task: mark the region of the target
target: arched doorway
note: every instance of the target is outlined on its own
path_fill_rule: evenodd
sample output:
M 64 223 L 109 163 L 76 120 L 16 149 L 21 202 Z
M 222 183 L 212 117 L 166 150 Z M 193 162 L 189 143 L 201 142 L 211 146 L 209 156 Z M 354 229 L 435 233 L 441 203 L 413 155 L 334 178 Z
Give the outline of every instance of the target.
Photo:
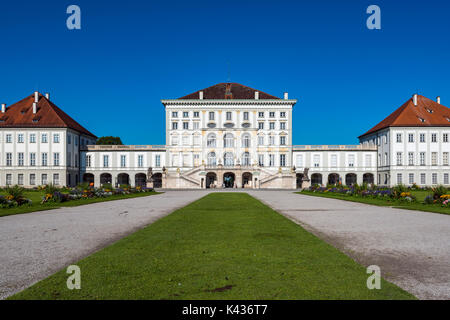
M 154 174 L 153 174 L 151 178 L 152 178 L 153 184 L 153 188 L 162 188 L 162 174 L 160 173 L 156 173 Z
M 311 175 L 311 184 L 314 185 L 322 185 L 322 175 L 318 173 L 315 173 Z
M 250 185 L 248 186 L 253 187 L 252 182 L 252 174 L 249 172 L 245 172 L 244 174 L 243 172 L 242 179 L 242 186 L 244 189 L 245 185 Z
M 302 184 L 304 175 L 300 173 L 297 173 L 296 176 L 296 187 L 297 189 L 301 189 L 302 188 Z
M 225 188 L 233 188 L 234 186 L 235 177 L 234 173 L 228 172 L 223 174 L 223 181 Z
M 94 184 L 94 175 L 90 173 L 87 173 L 83 174 L 83 183 L 88 183 L 89 185 Z
M 135 176 L 135 186 L 138 187 L 145 187 L 146 185 L 146 174 L 142 173 L 137 173 Z
M 340 180 L 339 174 L 335 173 L 331 173 L 330 175 L 329 173 L 328 180 L 328 184 L 335 185 L 339 183 L 339 178 Z
M 356 174 L 352 173 L 348 173 L 350 174 L 347 174 L 345 178 L 345 182 L 347 186 L 351 186 L 357 183 L 357 178 Z
M 124 185 L 129 185 L 130 183 L 129 179 L 129 175 L 125 173 L 120 173 L 118 176 L 117 181 L 119 186 Z
M 374 184 L 374 175 L 370 173 L 365 173 L 363 176 L 363 183 L 370 184 Z
M 112 175 L 108 173 L 102 173 L 100 176 L 100 183 L 101 185 L 110 184 L 112 183 Z
M 217 175 L 213 172 L 208 172 L 206 176 L 206 188 L 211 188 L 211 187 L 216 185 L 217 181 Z

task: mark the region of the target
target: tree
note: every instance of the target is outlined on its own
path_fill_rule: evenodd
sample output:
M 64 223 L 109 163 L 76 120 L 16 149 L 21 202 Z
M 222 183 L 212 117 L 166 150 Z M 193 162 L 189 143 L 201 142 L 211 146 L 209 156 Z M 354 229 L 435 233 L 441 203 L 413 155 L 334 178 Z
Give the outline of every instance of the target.
M 101 137 L 96 141 L 96 145 L 123 145 L 122 141 L 121 141 L 120 137 L 106 136 L 102 137 Z

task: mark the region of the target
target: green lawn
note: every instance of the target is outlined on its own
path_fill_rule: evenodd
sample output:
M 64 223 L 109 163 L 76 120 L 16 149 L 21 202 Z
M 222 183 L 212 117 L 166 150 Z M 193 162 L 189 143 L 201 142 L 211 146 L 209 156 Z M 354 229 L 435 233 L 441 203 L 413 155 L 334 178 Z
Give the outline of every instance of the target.
M 147 192 L 137 193 L 122 195 L 114 195 L 109 197 L 103 198 L 93 198 L 74 200 L 69 201 L 61 203 L 57 203 L 53 202 L 41 204 L 42 196 L 43 198 L 44 192 L 42 191 L 26 191 L 24 194 L 25 197 L 32 200 L 32 205 L 23 205 L 18 207 L 8 208 L 0 208 L 0 217 L 5 216 L 17 214 L 28 213 L 38 211 L 53 209 L 63 207 L 67 207 L 76 206 L 93 203 L 107 201 L 116 200 L 139 197 L 153 195 L 159 193 L 155 192 Z M 4 192 L 0 192 L 0 194 L 5 194 Z
M 380 290 L 369 290 L 366 286 L 367 277 L 366 270 L 347 256 L 247 194 L 241 193 L 213 193 L 159 220 L 145 228 L 76 263 L 81 269 L 81 290 L 67 290 L 66 285 L 67 275 L 64 269 L 10 298 L 15 299 L 415 299 L 412 295 L 383 279 Z
M 450 214 L 450 207 L 443 207 L 439 204 L 423 204 L 422 202 L 428 194 L 432 193 L 429 191 L 412 191 L 412 194 L 417 197 L 418 202 L 414 203 L 408 203 L 392 200 L 388 201 L 383 199 L 378 199 L 359 197 L 351 196 L 343 194 L 339 194 L 330 192 L 326 193 L 306 191 L 296 192 L 299 194 L 343 200 L 364 203 L 374 205 L 383 206 L 387 206 L 397 208 L 412 210 L 417 210 L 437 213 L 446 214 Z

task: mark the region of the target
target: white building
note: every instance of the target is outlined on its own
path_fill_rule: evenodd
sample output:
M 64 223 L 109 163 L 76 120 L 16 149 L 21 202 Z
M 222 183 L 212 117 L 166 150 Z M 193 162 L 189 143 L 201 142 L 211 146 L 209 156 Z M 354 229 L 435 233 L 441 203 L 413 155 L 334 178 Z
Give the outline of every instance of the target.
M 3 105 L 0 120 L 0 185 L 18 184 L 30 187 L 43 184 L 75 185 L 79 180 L 92 183 L 97 186 L 108 183 L 118 186 L 124 184 L 170 188 L 215 188 L 230 187 L 295 189 L 307 187 L 311 184 L 336 184 L 373 183 L 390 186 L 400 183 L 409 185 L 416 183 L 423 186 L 440 184 L 449 185 L 450 111 L 439 103 L 421 96 L 415 96 L 360 138 L 361 145 L 292 145 L 292 110 L 297 101 L 289 98 L 287 92 L 281 98 L 235 83 L 221 83 L 177 99 L 165 99 L 161 101 L 166 111 L 166 145 L 128 145 L 122 146 L 94 145 L 96 137 L 59 109 L 46 97 L 36 93 L 8 107 Z

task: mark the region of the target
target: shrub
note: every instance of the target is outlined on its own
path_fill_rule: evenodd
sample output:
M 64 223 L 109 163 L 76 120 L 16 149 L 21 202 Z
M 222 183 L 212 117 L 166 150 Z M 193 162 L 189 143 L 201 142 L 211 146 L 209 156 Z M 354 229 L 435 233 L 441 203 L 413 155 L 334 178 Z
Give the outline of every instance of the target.
M 441 185 L 437 186 L 432 188 L 433 195 L 433 198 L 436 200 L 440 199 L 441 196 L 446 194 L 447 192 L 447 188 Z
M 45 188 L 43 189 L 46 194 L 54 194 L 55 192 L 60 190 L 59 188 L 52 184 L 49 184 L 43 187 Z
M 424 204 L 432 204 L 434 203 L 434 199 L 432 195 L 427 195 L 424 200 Z

